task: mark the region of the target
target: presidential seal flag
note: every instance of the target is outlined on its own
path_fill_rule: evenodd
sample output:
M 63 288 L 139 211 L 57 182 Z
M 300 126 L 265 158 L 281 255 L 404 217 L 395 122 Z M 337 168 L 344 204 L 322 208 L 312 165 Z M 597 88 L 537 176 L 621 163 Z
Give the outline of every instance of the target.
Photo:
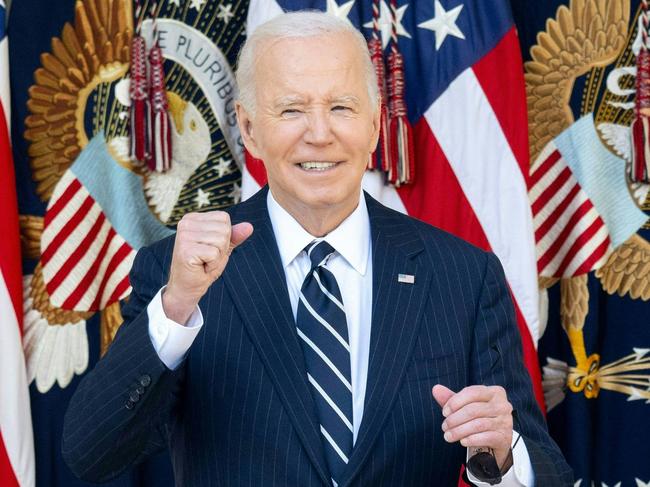
M 242 153 L 234 112 L 236 88 L 232 69 L 243 38 L 248 2 L 192 0 L 145 1 L 117 0 L 69 0 L 53 3 L 40 0 L 14 2 L 9 24 L 14 40 L 11 46 L 13 125 L 12 129 L 23 254 L 24 349 L 26 365 L 26 382 L 30 384 L 36 452 L 36 484 L 56 486 L 87 485 L 73 476 L 61 459 L 60 442 L 63 414 L 80 377 L 92 367 L 108 347 L 122 322 L 121 307 L 130 294 L 129 271 L 137 249 L 173 233 L 177 221 L 188 211 L 222 209 L 240 200 Z M 168 485 L 172 479 L 168 457 L 160 456 L 125 473 L 108 485 Z M 144 153 L 133 152 L 135 102 L 144 116 Z M 145 58 L 133 65 L 132 42 L 139 37 Z M 132 95 L 141 88 L 142 65 L 145 69 L 144 100 Z M 150 445 L 163 451 L 165 445 Z
M 545 332 L 539 347 L 549 428 L 574 471 L 577 486 L 642 486 L 650 484 L 648 437 L 650 433 L 650 303 L 650 195 L 644 167 L 647 141 L 642 128 L 647 124 L 650 8 L 646 0 L 557 0 L 545 2 L 512 1 L 524 52 L 531 155 L 530 199 L 533 210 L 539 280 L 543 292 L 542 311 Z

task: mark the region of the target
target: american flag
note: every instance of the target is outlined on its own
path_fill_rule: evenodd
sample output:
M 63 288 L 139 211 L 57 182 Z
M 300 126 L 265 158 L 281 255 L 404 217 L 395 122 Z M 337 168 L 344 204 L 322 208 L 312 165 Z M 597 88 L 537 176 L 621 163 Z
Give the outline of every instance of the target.
M 9 132 L 9 111 L 10 107 L 8 69 L 8 42 L 5 30 L 6 7 L 4 0 L 0 0 L 0 219 L 2 223 L 3 233 L 0 241 L 0 485 L 7 487 L 17 486 L 30 487 L 35 486 L 35 466 L 33 436 L 27 378 L 22 346 L 22 276 L 17 204 L 13 162 Z
M 603 265 L 612 250 L 609 234 L 604 221 L 592 202 L 580 185 L 558 148 L 551 142 L 543 150 L 531 168 L 531 183 L 530 196 L 533 214 L 538 261 L 538 271 L 541 276 L 549 277 L 566 278 L 586 273 Z
M 52 304 L 63 309 L 82 311 L 98 311 L 128 296 L 131 290 L 128 275 L 136 252 L 113 227 L 100 206 L 72 171 L 67 171 L 60 180 L 50 200 L 44 220 L 44 227 L 41 243 L 41 262 L 44 280 Z
M 527 191 L 529 165 L 526 102 L 520 47 L 507 0 L 421 0 L 397 2 L 396 14 L 399 49 L 404 57 L 408 116 L 414 128 L 415 162 L 415 183 L 397 188 L 384 185 L 382 175 L 369 171 L 364 178 L 364 188 L 385 204 L 446 230 L 497 255 L 503 265 L 514 298 L 526 364 L 532 377 L 538 401 L 544 404 L 535 345 L 539 337 L 538 294 L 533 222 Z M 257 25 L 284 11 L 319 9 L 348 20 L 369 39 L 372 23 L 372 3 L 350 0 L 339 4 L 336 0 L 251 0 L 246 31 L 252 32 Z M 243 197 L 251 196 L 266 180 L 263 166 L 256 161 L 247 161 L 242 184 Z M 381 0 L 379 21 L 385 56 L 390 36 L 390 4 Z

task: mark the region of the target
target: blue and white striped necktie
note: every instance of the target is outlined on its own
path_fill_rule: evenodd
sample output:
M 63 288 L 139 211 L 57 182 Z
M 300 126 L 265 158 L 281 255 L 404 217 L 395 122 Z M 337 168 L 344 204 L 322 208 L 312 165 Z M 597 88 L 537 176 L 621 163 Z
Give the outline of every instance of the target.
M 312 387 L 312 394 L 316 404 L 326 458 L 334 485 L 336 485 L 348 461 L 353 445 L 353 419 L 350 352 L 347 323 L 342 297 L 335 276 L 324 266 L 335 250 L 331 245 L 323 240 L 315 240 L 305 248 L 311 261 L 311 268 L 302 284 L 297 313 L 297 330 L 304 354 L 309 382 Z

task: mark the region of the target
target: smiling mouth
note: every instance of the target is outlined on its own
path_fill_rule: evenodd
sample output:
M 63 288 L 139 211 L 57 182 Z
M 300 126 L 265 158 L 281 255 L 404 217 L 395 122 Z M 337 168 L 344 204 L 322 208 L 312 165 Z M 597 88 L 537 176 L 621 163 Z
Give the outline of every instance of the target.
M 310 171 L 325 171 L 334 167 L 339 163 L 337 162 L 310 161 L 308 162 L 302 162 L 298 164 L 303 170 Z

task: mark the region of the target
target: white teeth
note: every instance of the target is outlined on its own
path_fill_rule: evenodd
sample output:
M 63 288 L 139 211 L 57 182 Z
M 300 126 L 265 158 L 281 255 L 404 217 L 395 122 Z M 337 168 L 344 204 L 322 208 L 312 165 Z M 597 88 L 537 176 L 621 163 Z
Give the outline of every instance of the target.
M 299 165 L 304 169 L 309 170 L 313 170 L 322 171 L 331 168 L 337 164 L 333 162 L 304 162 Z

